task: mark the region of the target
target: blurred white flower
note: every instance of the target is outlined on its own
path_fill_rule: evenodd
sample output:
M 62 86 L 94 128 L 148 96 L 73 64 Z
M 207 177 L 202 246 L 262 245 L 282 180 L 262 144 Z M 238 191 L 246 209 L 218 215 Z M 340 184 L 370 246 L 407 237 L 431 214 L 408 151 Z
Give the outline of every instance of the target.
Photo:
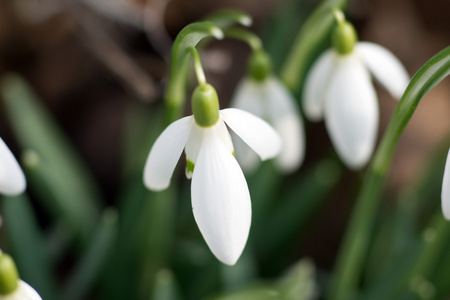
M 409 81 L 409 75 L 399 60 L 388 50 L 376 44 L 367 42 L 357 42 L 350 52 L 344 55 L 334 49 L 330 49 L 321 55 L 312 67 L 306 78 L 303 93 L 303 110 L 308 119 L 312 121 L 319 121 L 325 118 L 325 124 L 337 153 L 348 167 L 352 169 L 358 169 L 364 166 L 371 157 L 375 144 L 378 130 L 379 112 L 376 94 L 370 78 L 369 71 L 381 85 L 385 87 L 392 96 L 397 99 L 401 97 Z
M 297 170 L 303 161 L 305 150 L 305 140 L 303 122 L 294 98 L 283 84 L 283 83 L 271 75 L 260 81 L 254 80 L 249 76 L 245 77 L 239 84 L 231 102 L 231 106 L 247 111 L 265 120 L 272 125 L 282 138 L 283 146 L 280 153 L 275 160 L 276 165 L 280 171 L 287 173 Z M 259 161 L 255 154 L 239 140 L 235 139 L 236 157 L 245 171 L 252 171 L 258 165 Z
M 442 187 L 441 194 L 441 202 L 442 210 L 444 217 L 448 220 L 450 220 L 450 148 L 447 157 L 444 171 Z
M 42 300 L 42 299 L 38 293 L 31 286 L 25 282 L 19 279 L 17 289 L 13 292 L 9 294 L 5 295 L 0 295 L 0 300 Z
M 19 194 L 23 192 L 26 188 L 26 180 L 22 170 L 14 156 L 9 149 L 2 139 L 0 137 L 0 194 L 10 196 L 14 196 Z
M 167 127 L 154 143 L 147 160 L 144 171 L 144 183 L 151 190 L 163 190 L 169 186 L 172 174 L 184 148 L 187 160 L 187 174 L 188 178 L 192 176 L 191 194 L 194 217 L 205 240 L 214 255 L 222 262 L 229 265 L 235 264 L 242 252 L 247 240 L 251 221 L 251 206 L 250 197 L 246 181 L 241 169 L 233 155 L 233 145 L 226 125 L 245 141 L 263 160 L 276 156 L 281 148 L 281 139 L 274 129 L 264 121 L 242 110 L 230 108 L 219 111 L 219 118 L 214 125 L 206 127 L 198 125 L 192 115 L 176 121 Z

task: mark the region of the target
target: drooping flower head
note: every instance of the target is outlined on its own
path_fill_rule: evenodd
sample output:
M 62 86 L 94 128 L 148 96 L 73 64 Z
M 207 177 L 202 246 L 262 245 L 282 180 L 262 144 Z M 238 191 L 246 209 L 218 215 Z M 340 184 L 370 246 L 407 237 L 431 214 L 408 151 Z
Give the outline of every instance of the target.
M 244 30 L 240 30 L 241 35 L 246 34 L 251 40 L 249 43 L 252 48 L 252 53 L 249 60 L 248 69 L 248 74 L 241 81 L 237 87 L 231 102 L 231 106 L 247 111 L 263 119 L 273 126 L 280 135 L 283 142 L 283 147 L 280 153 L 275 159 L 276 165 L 281 172 L 289 173 L 297 170 L 303 161 L 305 150 L 305 142 L 303 122 L 298 108 L 294 98 L 289 91 L 284 85 L 272 72 L 272 63 L 270 57 L 262 48 L 261 43 L 250 42 L 258 38 Z M 236 157 L 244 169 L 250 171 L 256 168 L 259 161 L 252 151 L 239 140 L 236 140 Z M 232 31 L 236 37 L 237 30 Z
M 384 86 L 394 98 L 400 98 L 404 91 L 409 81 L 408 73 L 396 57 L 388 50 L 376 44 L 367 42 L 357 42 L 357 36 L 354 27 L 345 20 L 342 12 L 336 12 L 337 24 L 332 35 L 332 41 L 333 47 L 322 54 L 313 65 L 306 78 L 303 94 L 303 110 L 308 119 L 312 121 L 324 120 L 332 142 L 339 156 L 350 169 L 358 169 L 364 166 L 371 157 L 375 144 L 378 130 L 379 112 L 376 94 L 370 78 L 369 71 L 380 84 Z
M 9 196 L 13 196 L 17 195 L 21 193 L 25 190 L 26 186 L 26 180 L 22 170 L 14 156 L 9 149 L 2 139 L 0 137 L 0 194 Z
M 251 220 L 251 209 L 250 196 L 245 178 L 242 171 L 233 155 L 233 146 L 227 126 L 251 147 L 263 160 L 276 156 L 281 148 L 281 140 L 277 133 L 264 121 L 244 111 L 234 108 L 219 110 L 219 103 L 215 89 L 204 81 L 204 76 L 198 76 L 200 84 L 194 91 L 192 98 L 192 107 L 193 115 L 178 120 L 169 125 L 157 139 L 151 149 L 144 170 L 144 183 L 151 190 L 162 190 L 168 187 L 174 170 L 184 148 L 187 162 L 186 173 L 188 179 L 192 177 L 191 190 L 191 197 L 194 216 L 198 226 L 206 242 L 213 253 L 219 260 L 226 264 L 234 265 L 241 254 L 247 241 Z
M 19 279 L 19 275 L 15 264 L 12 258 L 8 255 L 0 251 L 0 300 L 42 300 L 39 294 L 29 285 L 25 282 Z

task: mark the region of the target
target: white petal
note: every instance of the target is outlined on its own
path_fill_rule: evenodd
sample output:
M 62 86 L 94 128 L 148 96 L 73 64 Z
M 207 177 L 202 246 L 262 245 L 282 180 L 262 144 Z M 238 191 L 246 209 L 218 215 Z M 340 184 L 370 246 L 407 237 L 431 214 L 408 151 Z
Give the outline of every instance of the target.
M 42 300 L 42 299 L 38 293 L 29 285 L 25 282 L 21 280 L 19 280 L 17 290 L 9 295 L 1 296 L 0 297 L 1 300 Z
M 234 265 L 244 249 L 248 236 L 251 220 L 251 209 L 250 196 L 245 178 L 236 160 L 221 140 L 215 128 L 205 129 L 203 142 L 201 148 L 193 174 L 191 192 L 193 211 L 196 222 L 206 242 L 213 253 L 219 260 L 226 264 Z
M 399 99 L 404 92 L 409 82 L 410 78 L 406 70 L 400 61 L 387 49 L 379 45 L 368 42 L 359 42 L 356 46 L 356 50 L 360 58 L 379 83 L 383 85 L 394 98 Z
M 228 108 L 220 111 L 220 115 L 228 126 L 248 145 L 264 160 L 275 157 L 280 152 L 282 143 L 279 135 L 268 123 L 257 117 L 240 109 Z
M 264 95 L 264 91 L 262 88 L 262 84 L 258 83 L 253 80 L 249 78 L 244 78 L 238 85 L 229 106 L 233 107 L 238 108 L 251 113 L 259 117 L 263 116 Z
M 326 126 L 336 150 L 339 155 L 349 168 L 354 169 L 358 169 L 365 165 L 373 152 L 378 128 L 378 121 L 379 115 L 375 92 L 370 80 L 370 76 L 356 55 L 348 55 L 338 59 L 335 72 L 334 72 L 327 90 L 325 98 L 325 120 Z
M 334 68 L 334 63 L 336 54 L 330 49 L 323 53 L 312 66 L 306 77 L 303 92 L 303 98 L 302 105 L 304 113 L 310 121 L 319 121 L 323 119 L 323 105 L 326 88 L 330 77 Z
M 450 220 L 450 149 L 447 157 L 444 171 L 442 187 L 441 196 L 442 211 L 444 216 L 447 220 Z
M 26 180 L 22 170 L 14 156 L 9 149 L 2 139 L 0 137 L 0 193 L 6 195 L 10 196 L 14 196 L 19 194 L 23 192 L 26 188 Z
M 266 94 L 268 106 L 267 106 L 269 121 L 280 135 L 282 139 L 283 146 L 281 151 L 275 161 L 280 170 L 286 172 L 296 171 L 303 161 L 305 150 L 305 138 L 303 122 L 294 97 L 280 81 L 275 78 L 269 78 L 267 81 Z
M 185 145 L 194 122 L 193 117 L 189 116 L 176 121 L 169 125 L 161 134 L 157 139 L 151 149 L 144 170 L 144 183 L 149 189 L 156 190 L 163 190 L 169 186 L 171 177 Z

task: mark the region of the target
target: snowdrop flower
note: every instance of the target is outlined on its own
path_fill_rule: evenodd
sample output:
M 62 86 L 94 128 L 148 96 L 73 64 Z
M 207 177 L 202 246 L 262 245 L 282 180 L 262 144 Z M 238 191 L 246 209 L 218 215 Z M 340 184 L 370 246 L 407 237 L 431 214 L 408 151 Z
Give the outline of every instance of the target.
M 9 149 L 2 139 L 0 137 L 0 194 L 9 196 L 13 196 L 17 195 L 21 193 L 25 190 L 26 186 L 26 181 L 23 172 L 14 156 Z
M 376 44 L 367 42 L 357 42 L 357 37 L 354 27 L 344 19 L 343 15 L 340 11 L 337 15 L 338 24 L 335 29 L 332 37 L 333 47 L 321 55 L 312 67 L 306 79 L 303 94 L 303 106 L 304 112 L 308 119 L 312 121 L 324 120 L 332 142 L 338 154 L 347 166 L 352 169 L 359 169 L 365 165 L 370 158 L 374 148 L 378 131 L 379 113 L 376 94 L 370 78 L 369 71 L 378 82 L 385 87 L 394 98 L 400 98 L 409 82 L 409 77 L 404 67 L 393 54 L 386 49 Z
M 19 279 L 17 269 L 14 262 L 10 256 L 0 252 L 0 300 L 42 300 L 39 294 L 29 285 L 25 282 Z
M 447 157 L 444 171 L 442 187 L 441 194 L 441 201 L 442 209 L 444 217 L 448 220 L 450 220 L 450 148 Z
M 249 75 L 242 80 L 238 86 L 231 102 L 231 106 L 247 111 L 265 120 L 272 125 L 282 138 L 283 144 L 282 150 L 275 160 L 276 165 L 280 171 L 287 173 L 295 171 L 300 166 L 303 161 L 305 149 L 305 142 L 303 122 L 294 98 L 283 84 L 276 77 L 271 74 L 271 62 L 269 56 L 261 50 L 252 52 L 249 63 Z M 235 144 L 237 150 L 236 155 L 239 162 L 245 170 L 252 171 L 257 165 L 259 161 L 255 154 L 245 145 L 241 141 L 236 139 Z
M 249 192 L 245 178 L 233 154 L 233 145 L 226 125 L 245 141 L 263 160 L 276 156 L 281 149 L 281 140 L 275 130 L 262 120 L 244 111 L 232 108 L 220 110 L 217 95 L 213 87 L 203 82 L 193 93 L 192 104 L 193 115 L 178 120 L 169 125 L 158 138 L 152 147 L 144 169 L 144 183 L 151 190 L 163 190 L 169 186 L 172 174 L 181 154 L 184 148 L 187 162 L 186 173 L 188 178 L 192 177 L 191 194 L 194 217 L 205 240 L 214 255 L 222 262 L 229 265 L 234 265 L 242 252 L 247 240 L 251 221 L 251 206 Z

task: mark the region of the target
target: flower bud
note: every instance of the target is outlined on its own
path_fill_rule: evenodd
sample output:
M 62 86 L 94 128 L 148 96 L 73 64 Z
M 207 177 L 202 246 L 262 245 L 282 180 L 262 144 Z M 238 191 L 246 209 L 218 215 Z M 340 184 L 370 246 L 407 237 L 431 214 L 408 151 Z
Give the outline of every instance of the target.
M 256 50 L 258 51 L 253 51 L 249 60 L 249 64 L 248 66 L 250 75 L 254 80 L 258 81 L 262 81 L 266 79 L 268 75 L 272 72 L 272 63 L 270 58 L 268 54 L 265 52 L 261 50 Z
M 219 106 L 218 97 L 214 87 L 209 84 L 201 84 L 194 90 L 192 98 L 192 109 L 195 120 L 198 126 L 205 127 L 210 127 L 216 124 L 219 119 Z
M 19 275 L 15 264 L 12 258 L 8 255 L 0 252 L 0 299 L 2 295 L 7 295 L 13 293 L 18 287 Z
M 355 29 L 353 25 L 346 21 L 338 22 L 338 24 L 334 29 L 332 35 L 332 43 L 333 47 L 339 54 L 344 55 L 348 54 L 352 52 L 357 41 L 357 34 Z

